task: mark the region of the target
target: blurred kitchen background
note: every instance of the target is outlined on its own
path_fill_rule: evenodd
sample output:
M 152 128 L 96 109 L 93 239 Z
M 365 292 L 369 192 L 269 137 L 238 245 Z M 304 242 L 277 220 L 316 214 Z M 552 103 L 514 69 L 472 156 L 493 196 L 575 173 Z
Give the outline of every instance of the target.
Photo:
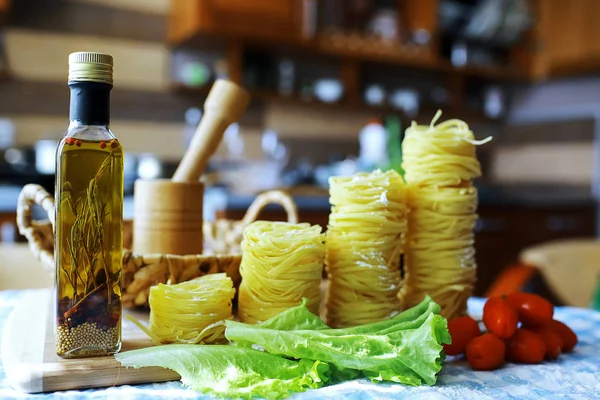
M 478 149 L 485 176 L 477 182 L 480 198 L 476 245 L 480 273 L 476 295 L 485 291 L 501 269 L 513 262 L 524 247 L 558 238 L 598 236 L 599 137 L 597 117 L 600 110 L 600 30 L 600 0 L 51 0 L 0 0 L 0 239 L 5 242 L 24 241 L 15 228 L 15 205 L 20 188 L 27 183 L 39 183 L 53 193 L 55 149 L 68 124 L 69 92 L 66 82 L 68 53 L 81 50 L 108 52 L 115 58 L 115 86 L 112 96 L 112 128 L 126 150 L 126 216 L 130 218 L 133 183 L 136 178 L 171 177 L 202 114 L 203 101 L 213 81 L 221 76 L 243 84 L 251 91 L 253 100 L 242 120 L 229 128 L 208 173 L 205 218 L 240 219 L 257 192 L 284 187 L 295 196 L 301 219 L 326 226 L 329 211 L 327 177 L 376 168 L 400 168 L 402 133 L 412 120 L 428 124 L 438 109 L 443 111 L 442 119 L 461 118 L 468 122 L 479 139 L 492 135 L 494 140 Z M 274 206 L 264 211 L 263 218 L 285 219 L 284 211 Z

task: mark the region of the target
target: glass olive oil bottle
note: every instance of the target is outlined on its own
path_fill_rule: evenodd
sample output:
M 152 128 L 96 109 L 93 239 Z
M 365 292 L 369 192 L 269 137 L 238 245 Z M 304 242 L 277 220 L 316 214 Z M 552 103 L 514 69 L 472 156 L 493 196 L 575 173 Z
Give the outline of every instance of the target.
M 56 206 L 55 244 L 56 284 L 56 351 L 60 357 L 71 358 L 113 354 L 120 350 L 122 310 L 121 301 L 123 194 L 123 149 L 109 128 L 110 94 L 113 84 L 113 58 L 109 55 L 90 52 L 79 52 L 69 55 L 70 121 L 68 130 L 58 145 L 55 194 Z

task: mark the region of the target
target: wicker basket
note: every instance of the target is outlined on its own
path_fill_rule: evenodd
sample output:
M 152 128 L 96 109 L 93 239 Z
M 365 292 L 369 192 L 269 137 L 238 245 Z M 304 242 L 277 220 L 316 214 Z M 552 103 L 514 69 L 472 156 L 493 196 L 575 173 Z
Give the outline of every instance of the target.
M 137 254 L 130 251 L 133 237 L 133 225 L 131 220 L 125 220 L 123 227 L 123 295 L 122 299 L 124 307 L 147 307 L 150 287 L 159 283 L 178 283 L 211 273 L 224 272 L 230 276 L 237 288 L 240 282 L 239 266 L 241 261 L 241 251 L 240 246 L 243 229 L 257 218 L 263 208 L 269 204 L 278 204 L 284 207 L 289 222 L 294 223 L 298 221 L 297 208 L 291 196 L 283 191 L 269 191 L 258 195 L 241 221 L 219 220 L 212 222 L 205 221 L 203 226 L 206 254 L 192 255 L 152 254 Z M 17 223 L 20 233 L 28 239 L 30 249 L 48 272 L 54 274 L 55 269 L 54 258 L 54 239 L 53 230 L 55 215 L 54 198 L 41 186 L 34 184 L 24 186 L 18 199 L 17 210 Z M 48 220 L 32 220 L 31 209 L 34 204 L 40 205 L 48 214 Z

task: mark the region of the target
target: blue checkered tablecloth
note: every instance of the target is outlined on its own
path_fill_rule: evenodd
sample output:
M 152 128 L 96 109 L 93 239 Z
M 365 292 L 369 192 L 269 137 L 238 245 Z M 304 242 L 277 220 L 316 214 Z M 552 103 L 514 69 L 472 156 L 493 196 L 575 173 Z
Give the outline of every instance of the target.
M 484 400 L 491 399 L 600 399 L 600 313 L 589 310 L 565 307 L 556 310 L 555 317 L 568 324 L 579 336 L 579 343 L 573 353 L 562 355 L 559 361 L 535 365 L 522 365 L 508 364 L 498 370 L 490 372 L 477 372 L 470 369 L 464 360 L 448 359 L 435 386 L 410 387 L 397 384 L 373 384 L 366 380 L 353 381 L 295 395 L 292 399 L 313 400 L 333 399 L 340 400 L 409 399 L 413 400 L 470 399 Z M 29 398 L 49 400 L 96 399 L 213 399 L 213 397 L 199 394 L 182 387 L 179 382 L 173 382 L 114 387 L 103 389 L 58 392 L 45 394 L 29 395 L 17 392 L 9 386 L 2 366 L 0 366 L 0 400 Z M 0 333 L 3 329 L 8 316 L 25 291 L 0 291 Z M 483 299 L 470 299 L 469 310 L 474 317 L 481 314 Z

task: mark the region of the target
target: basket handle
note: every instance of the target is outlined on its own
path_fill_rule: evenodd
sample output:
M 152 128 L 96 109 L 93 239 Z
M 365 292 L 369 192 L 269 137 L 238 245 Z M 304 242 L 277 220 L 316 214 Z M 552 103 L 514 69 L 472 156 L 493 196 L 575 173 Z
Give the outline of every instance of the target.
M 39 261 L 40 260 L 45 265 L 53 265 L 54 261 L 54 255 L 42 247 L 42 239 L 35 228 L 38 225 L 47 224 L 47 221 L 42 221 L 32 220 L 31 213 L 31 209 L 34 204 L 38 204 L 46 211 L 54 232 L 55 218 L 55 204 L 54 199 L 42 186 L 35 184 L 27 184 L 22 189 L 19 195 L 17 203 L 17 225 L 20 233 L 28 239 L 30 249 Z
M 273 190 L 259 194 L 247 210 L 242 220 L 242 226 L 246 226 L 255 221 L 262 210 L 265 207 L 269 204 L 278 204 L 282 206 L 286 212 L 289 223 L 298 223 L 298 214 L 296 205 L 292 197 L 286 192 L 279 190 Z

